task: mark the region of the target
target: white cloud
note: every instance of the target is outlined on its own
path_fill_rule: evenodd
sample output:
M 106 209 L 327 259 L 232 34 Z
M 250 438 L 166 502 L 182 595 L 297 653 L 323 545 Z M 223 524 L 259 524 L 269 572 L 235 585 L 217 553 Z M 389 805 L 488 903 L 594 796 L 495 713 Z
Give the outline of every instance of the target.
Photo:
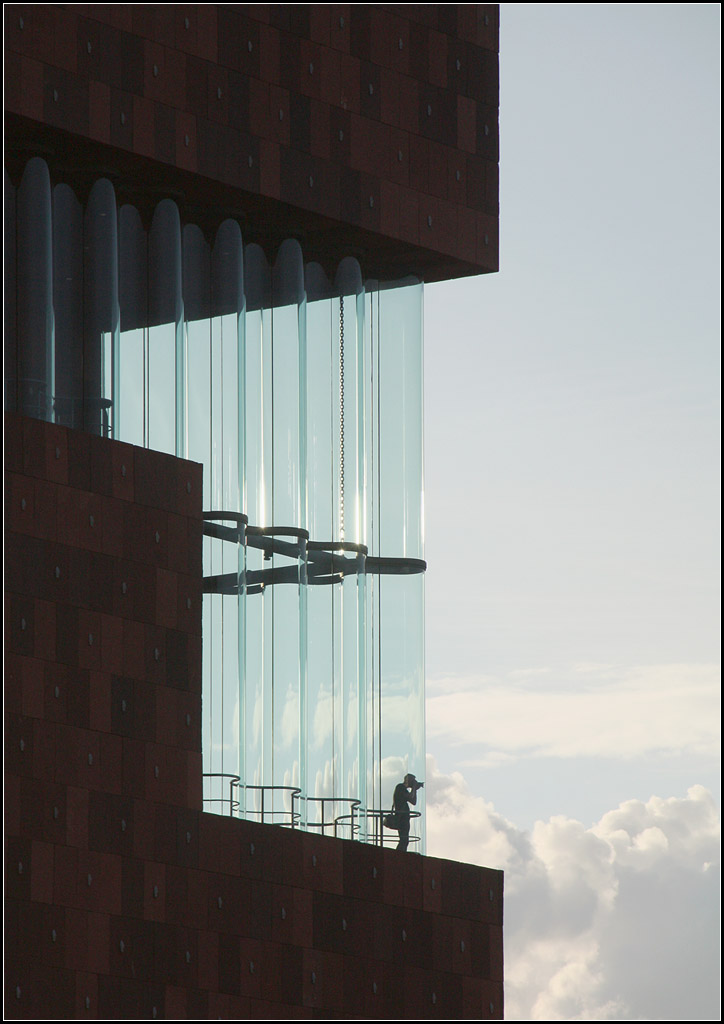
M 604 815 L 592 829 L 563 816 L 537 822 L 531 833 L 524 832 L 495 812 L 492 805 L 471 794 L 461 774 L 440 774 L 432 757 L 427 758 L 427 818 L 428 854 L 505 869 L 506 1018 L 524 1020 L 653 1020 L 718 1019 L 719 817 L 711 795 L 701 786 L 693 786 L 685 797 L 626 802 Z
M 451 678 L 429 681 L 427 704 L 428 737 L 453 744 L 470 744 L 487 749 L 480 763 L 486 765 L 503 755 L 565 757 L 633 757 L 649 752 L 686 751 L 693 754 L 718 757 L 720 712 L 719 667 L 714 665 L 666 665 L 629 667 L 577 665 L 565 672 L 527 670 L 511 673 L 507 680 L 484 678 Z

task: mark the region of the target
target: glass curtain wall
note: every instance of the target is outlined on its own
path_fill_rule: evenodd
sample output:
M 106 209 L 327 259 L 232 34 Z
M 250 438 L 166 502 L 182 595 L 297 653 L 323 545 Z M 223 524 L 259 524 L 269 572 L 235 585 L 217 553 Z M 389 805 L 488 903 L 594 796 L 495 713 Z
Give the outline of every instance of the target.
M 206 809 L 382 843 L 381 815 L 390 808 L 393 788 L 406 772 L 424 773 L 424 553 L 422 430 L 422 283 L 411 279 L 391 285 L 365 281 L 355 259 L 343 259 L 333 280 L 290 239 L 281 246 L 272 265 L 258 245 L 244 245 L 238 223 L 227 219 L 210 239 L 194 224 L 184 224 L 173 200 L 160 201 L 147 228 L 133 205 L 118 206 L 110 181 L 97 181 L 84 208 L 68 185 L 51 185 L 46 164 L 31 159 L 17 190 L 6 189 L 6 405 L 21 412 L 198 461 L 204 465 L 204 765 Z M 424 833 L 413 823 L 412 838 L 424 849 Z

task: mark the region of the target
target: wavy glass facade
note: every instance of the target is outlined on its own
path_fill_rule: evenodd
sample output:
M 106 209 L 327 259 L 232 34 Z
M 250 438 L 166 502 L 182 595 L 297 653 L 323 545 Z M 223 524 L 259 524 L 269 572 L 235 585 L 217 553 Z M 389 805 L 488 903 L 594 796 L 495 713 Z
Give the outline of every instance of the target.
M 148 224 L 134 206 L 119 204 L 110 180 L 97 180 L 83 205 L 69 185 L 52 183 L 46 163 L 38 157 L 29 162 L 16 192 L 6 180 L 7 407 L 40 418 L 198 461 L 204 465 L 204 743 L 206 808 L 379 843 L 380 813 L 389 808 L 393 787 L 407 771 L 424 774 L 424 552 L 422 426 L 422 283 L 411 278 L 393 285 L 365 281 L 356 259 L 343 258 L 331 281 L 291 238 L 281 245 L 272 266 L 259 245 L 245 245 L 238 222 L 226 219 L 211 240 L 193 223 L 184 224 L 172 199 L 159 202 Z

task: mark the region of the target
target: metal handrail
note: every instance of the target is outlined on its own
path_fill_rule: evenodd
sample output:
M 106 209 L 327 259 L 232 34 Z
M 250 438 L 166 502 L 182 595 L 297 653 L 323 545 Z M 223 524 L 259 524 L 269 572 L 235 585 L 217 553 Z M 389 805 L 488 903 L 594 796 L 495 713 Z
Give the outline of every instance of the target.
M 334 838 L 339 838 L 340 831 L 345 830 L 353 840 L 363 832 L 369 845 L 390 846 L 399 842 L 394 834 L 387 835 L 384 830 L 383 819 L 391 811 L 361 807 L 361 802 L 356 798 L 302 796 L 300 788 L 289 786 L 268 786 L 244 784 L 239 775 L 231 773 L 204 773 L 204 779 L 217 779 L 228 780 L 229 796 L 204 797 L 204 805 L 219 804 L 228 809 L 227 813 L 231 816 L 255 820 L 263 824 L 274 824 L 279 826 L 327 835 L 327 830 L 332 829 Z M 266 795 L 279 792 L 288 794 L 291 807 L 282 810 L 266 806 Z M 307 809 L 310 804 L 319 806 L 321 812 L 317 821 L 310 821 L 308 815 L 302 813 L 298 806 L 302 801 Z M 248 791 L 260 794 L 260 807 L 247 807 L 245 798 Z M 340 814 L 333 813 L 327 818 L 327 808 L 331 805 L 348 805 L 350 811 Z M 411 834 L 408 841 L 412 844 L 421 843 L 421 837 Z M 421 818 L 421 812 L 410 809 L 410 818 Z M 244 790 L 243 799 L 239 791 Z
M 302 798 L 307 806 L 312 803 L 321 807 L 320 821 L 310 821 L 308 815 L 305 821 L 304 828 L 309 831 L 319 829 L 322 836 L 327 834 L 327 828 L 333 828 L 333 833 L 336 839 L 339 829 L 343 826 L 349 830 L 352 837 L 359 833 L 359 825 L 356 819 L 358 810 L 361 802 L 356 798 L 328 797 L 314 797 L 308 796 Z M 325 805 L 348 804 L 350 809 L 348 814 L 335 814 L 327 821 L 325 814 Z
M 227 804 L 229 809 L 228 813 L 233 816 L 238 812 L 239 806 L 238 802 L 234 798 L 233 791 L 234 785 L 240 783 L 240 776 L 232 773 L 203 773 L 203 779 L 229 779 L 229 797 L 204 797 L 203 800 L 204 805 L 211 803 L 218 803 Z
M 260 823 L 278 824 L 284 827 L 298 828 L 301 819 L 301 815 L 295 804 L 301 795 L 301 791 L 298 787 L 282 786 L 267 786 L 244 784 L 237 775 L 236 780 L 231 782 L 231 789 L 244 790 L 243 808 L 241 797 L 235 799 L 239 814 L 247 819 L 251 815 L 255 815 Z M 273 807 L 269 810 L 265 808 L 265 794 L 279 792 L 289 794 L 291 805 L 288 810 L 278 810 Z M 261 806 L 257 808 L 247 809 L 245 796 L 248 791 L 261 793 Z M 278 821 L 274 819 L 281 814 L 289 820 Z
M 371 819 L 373 823 L 372 831 L 367 833 L 374 838 L 368 839 L 369 844 L 382 846 L 395 844 L 399 841 L 392 832 L 388 836 L 384 830 L 383 820 L 391 812 L 388 810 L 367 808 L 360 811 L 360 817 L 364 816 L 367 820 Z M 413 844 L 421 842 L 421 837 L 416 835 L 410 834 L 409 839 L 409 843 Z M 421 811 L 410 810 L 410 818 L 417 818 L 421 817 Z

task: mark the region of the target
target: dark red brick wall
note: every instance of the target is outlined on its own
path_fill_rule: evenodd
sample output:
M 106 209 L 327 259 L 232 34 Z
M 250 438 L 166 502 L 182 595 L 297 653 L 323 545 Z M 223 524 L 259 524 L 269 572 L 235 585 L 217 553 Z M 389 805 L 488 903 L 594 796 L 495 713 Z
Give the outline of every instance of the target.
M 8 114 L 97 144 L 84 158 L 98 169 L 114 168 L 114 152 L 151 160 L 156 170 L 145 169 L 144 183 L 160 177 L 190 195 L 193 175 L 261 199 L 261 206 L 247 206 L 252 228 L 262 232 L 265 219 L 281 220 L 280 233 L 304 234 L 314 256 L 317 231 L 330 243 L 330 224 L 344 225 L 346 230 L 330 244 L 361 249 L 371 273 L 384 269 L 423 272 L 428 280 L 496 270 L 498 263 L 498 5 L 39 5 L 5 5 L 5 103 Z M 27 143 L 11 116 L 9 133 L 21 151 Z M 233 194 L 217 191 L 214 203 L 233 207 Z M 42 141 L 52 154 L 51 132 Z
M 208 814 L 201 811 L 201 467 L 172 457 L 6 413 L 5 678 L 6 1018 L 219 1018 L 264 1017 L 495 1018 L 503 1017 L 502 873 Z

